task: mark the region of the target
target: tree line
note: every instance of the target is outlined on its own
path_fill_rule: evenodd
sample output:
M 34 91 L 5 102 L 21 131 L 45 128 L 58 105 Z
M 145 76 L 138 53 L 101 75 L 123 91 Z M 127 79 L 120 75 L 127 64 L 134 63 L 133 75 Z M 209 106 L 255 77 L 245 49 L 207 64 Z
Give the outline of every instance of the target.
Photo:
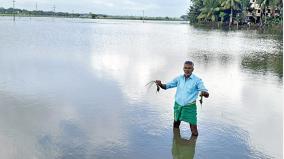
M 189 20 L 191 24 L 198 23 L 216 23 L 225 24 L 230 26 L 235 23 L 235 24 L 254 23 L 258 23 L 262 25 L 271 23 L 282 24 L 283 14 L 283 4 L 282 0 L 191 0 L 191 4 L 189 8 L 188 15 Z M 256 9 L 258 9 L 260 13 L 256 16 L 254 13 Z M 255 20 L 248 19 L 249 15 Z M 268 12 L 272 12 L 271 16 L 268 16 Z M 258 8 L 253 5 L 257 4 Z
M 129 16 L 109 15 L 104 14 L 84 13 L 76 13 L 60 12 L 48 11 L 36 10 L 30 11 L 25 9 L 9 8 L 6 9 L 2 7 L 0 7 L 0 16 L 2 15 L 6 16 L 10 16 L 15 14 L 17 16 L 49 16 L 64 17 L 81 18 L 100 19 L 118 19 L 137 20 L 147 20 L 174 21 L 179 21 L 184 20 L 183 18 L 169 17 L 152 17 L 144 16 L 146 17 L 138 16 Z

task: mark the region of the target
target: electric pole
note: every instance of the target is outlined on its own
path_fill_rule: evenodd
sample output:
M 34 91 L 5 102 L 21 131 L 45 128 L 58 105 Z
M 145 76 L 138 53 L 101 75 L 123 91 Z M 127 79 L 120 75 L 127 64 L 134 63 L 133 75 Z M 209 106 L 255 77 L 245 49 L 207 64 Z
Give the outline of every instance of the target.
M 55 17 L 55 10 L 56 8 L 55 3 L 52 7 L 53 17 Z
M 143 19 L 142 17 L 143 20 L 143 24 L 144 22 L 144 10 L 142 11 L 143 13 Z
M 15 21 L 15 10 L 14 12 L 15 8 L 15 2 L 17 1 L 13 0 L 12 3 L 13 1 L 13 10 L 12 8 L 13 16 L 13 21 Z

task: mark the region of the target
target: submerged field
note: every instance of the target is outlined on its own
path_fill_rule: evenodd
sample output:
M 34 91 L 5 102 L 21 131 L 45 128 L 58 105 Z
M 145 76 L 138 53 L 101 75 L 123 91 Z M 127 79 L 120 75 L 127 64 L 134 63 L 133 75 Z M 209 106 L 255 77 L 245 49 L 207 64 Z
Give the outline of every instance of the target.
M 138 159 L 177 158 L 222 158 L 282 158 L 282 134 L 283 54 L 282 37 L 271 34 L 260 34 L 253 30 L 227 31 L 198 29 L 179 22 L 152 22 L 109 20 L 42 18 L 18 18 L 14 24 L 10 17 L 0 17 L 0 24 L 0 141 L 0 158 L 26 159 L 35 158 L 83 158 L 134 158 Z M 152 80 L 159 79 L 166 83 L 181 73 L 184 60 L 192 60 L 195 64 L 195 74 L 202 78 L 210 93 L 210 98 L 204 100 L 202 107 L 198 104 L 199 137 L 195 140 L 190 140 L 189 125 L 182 123 L 180 133 L 172 131 L 174 95 L 175 90 L 161 90 L 157 95 L 154 88 L 146 89 L 145 84 Z

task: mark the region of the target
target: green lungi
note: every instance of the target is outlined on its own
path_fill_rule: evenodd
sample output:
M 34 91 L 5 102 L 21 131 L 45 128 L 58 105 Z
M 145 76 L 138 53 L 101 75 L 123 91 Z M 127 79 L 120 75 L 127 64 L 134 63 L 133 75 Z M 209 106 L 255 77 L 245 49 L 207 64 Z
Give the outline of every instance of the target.
M 174 120 L 177 121 L 184 121 L 194 125 L 198 124 L 197 123 L 197 110 L 196 103 L 192 103 L 188 105 L 182 106 L 175 102 L 174 109 Z

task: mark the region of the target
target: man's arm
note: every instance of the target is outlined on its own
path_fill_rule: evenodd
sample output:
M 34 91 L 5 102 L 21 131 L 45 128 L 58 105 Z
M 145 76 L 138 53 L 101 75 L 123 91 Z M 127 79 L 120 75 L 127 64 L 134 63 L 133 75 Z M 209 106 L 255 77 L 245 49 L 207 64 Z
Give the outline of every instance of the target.
M 208 90 L 205 88 L 203 83 L 201 79 L 198 81 L 198 82 L 197 86 L 199 91 L 201 91 L 201 92 L 200 96 L 204 96 L 206 98 L 210 97 L 209 96 Z
M 160 87 L 165 90 L 168 89 L 172 88 L 177 87 L 178 83 L 178 77 L 176 77 L 176 78 L 169 82 L 165 84 L 162 84 L 160 80 L 156 80 L 155 83 Z

